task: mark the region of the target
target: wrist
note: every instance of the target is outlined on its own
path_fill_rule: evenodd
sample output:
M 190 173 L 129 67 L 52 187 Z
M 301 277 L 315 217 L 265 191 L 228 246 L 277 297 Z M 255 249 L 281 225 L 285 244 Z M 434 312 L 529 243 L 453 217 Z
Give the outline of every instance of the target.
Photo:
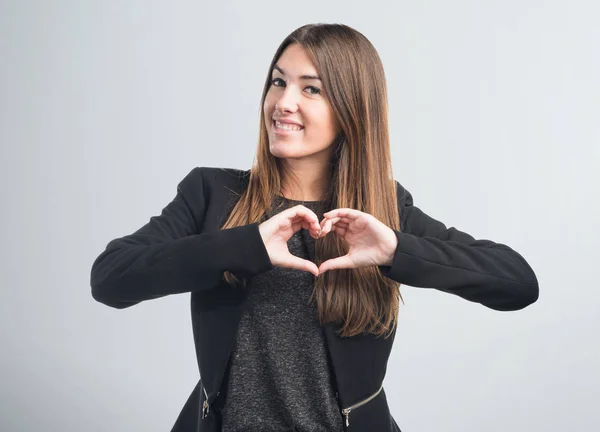
M 383 266 L 392 266 L 393 260 L 397 247 L 398 243 L 398 239 L 395 232 L 390 229 L 390 233 L 389 240 L 385 242 L 386 246 L 384 248 L 384 255 Z

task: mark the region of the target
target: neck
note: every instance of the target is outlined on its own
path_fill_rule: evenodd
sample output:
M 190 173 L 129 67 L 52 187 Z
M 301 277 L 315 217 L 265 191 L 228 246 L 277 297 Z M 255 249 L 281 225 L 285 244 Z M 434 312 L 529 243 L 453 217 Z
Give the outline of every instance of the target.
M 328 163 L 322 164 L 316 164 L 314 160 L 310 161 L 286 160 L 287 170 L 284 170 L 282 181 L 282 192 L 285 198 L 301 201 L 319 201 L 324 200 L 330 185 L 331 177 Z

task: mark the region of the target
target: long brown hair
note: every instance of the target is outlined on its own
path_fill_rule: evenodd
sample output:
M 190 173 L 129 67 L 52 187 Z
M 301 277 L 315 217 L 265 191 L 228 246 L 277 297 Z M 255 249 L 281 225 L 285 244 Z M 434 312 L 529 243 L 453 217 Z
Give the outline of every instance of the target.
M 269 68 L 260 103 L 260 124 L 257 150 L 249 176 L 247 187 L 241 195 L 221 229 L 225 229 L 262 221 L 277 195 L 282 195 L 282 174 L 287 173 L 285 162 L 270 153 L 267 128 L 262 111 L 266 96 L 271 84 L 271 74 L 274 66 L 286 48 L 293 43 L 297 43 L 307 50 L 317 70 L 341 129 L 334 143 L 334 152 L 330 163 L 331 173 L 331 184 L 325 201 L 328 209 L 353 208 L 372 215 L 392 229 L 400 230 L 395 181 L 393 177 L 389 142 L 387 90 L 383 66 L 376 50 L 364 35 L 348 26 L 341 24 L 309 24 L 296 29 L 279 45 Z M 387 337 L 393 333 L 397 325 L 400 294 L 399 283 L 383 276 L 377 266 L 352 269 L 337 269 L 328 271 L 316 279 L 310 301 L 316 301 L 321 325 L 332 322 L 341 324 L 340 335 L 344 337 L 357 335 L 366 332 Z M 347 242 L 332 233 L 315 241 L 315 262 L 317 266 L 328 259 L 344 255 L 348 252 Z M 227 270 L 223 276 L 228 283 L 240 280 Z

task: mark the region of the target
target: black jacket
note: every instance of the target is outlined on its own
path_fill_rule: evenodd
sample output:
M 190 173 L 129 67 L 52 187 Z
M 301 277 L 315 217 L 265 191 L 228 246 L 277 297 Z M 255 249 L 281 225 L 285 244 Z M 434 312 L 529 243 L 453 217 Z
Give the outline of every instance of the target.
M 226 168 L 196 167 L 178 184 L 176 197 L 162 210 L 161 215 L 151 217 L 148 223 L 132 234 L 112 240 L 94 262 L 91 271 L 92 296 L 98 301 L 114 308 L 127 308 L 140 302 L 173 294 L 191 292 L 191 309 L 194 341 L 201 380 L 196 385 L 173 427 L 175 432 L 220 432 L 219 406 L 225 396 L 229 354 L 235 339 L 244 301 L 244 288 L 227 284 L 221 276 L 228 270 L 239 276 L 250 277 L 273 268 L 256 223 L 225 230 L 219 229 L 248 183 L 249 171 Z M 405 285 L 437 289 L 500 311 L 519 310 L 536 301 L 538 297 L 538 281 L 532 269 L 523 257 L 508 246 L 487 240 L 480 240 L 432 218 L 413 205 L 412 195 L 396 181 L 401 230 L 396 232 L 398 243 L 392 266 L 379 266 L 384 275 Z M 380 392 L 393 342 L 393 336 L 386 339 L 368 334 L 347 338 L 337 337 L 334 325 L 325 325 L 324 332 L 331 359 L 340 409 L 354 407 L 348 416 L 349 424 L 346 428 L 350 432 L 400 431 L 389 411 L 384 388 Z

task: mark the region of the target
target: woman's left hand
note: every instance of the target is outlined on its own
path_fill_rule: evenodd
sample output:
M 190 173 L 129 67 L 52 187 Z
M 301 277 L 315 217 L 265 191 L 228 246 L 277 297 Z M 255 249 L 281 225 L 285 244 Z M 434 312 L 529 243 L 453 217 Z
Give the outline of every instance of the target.
M 321 222 L 321 231 L 320 238 L 333 231 L 347 242 L 350 248 L 346 255 L 330 259 L 322 263 L 319 268 L 319 275 L 331 269 L 352 268 L 357 268 L 376 265 L 386 265 L 391 266 L 393 257 L 397 246 L 397 236 L 393 230 L 373 216 L 355 209 L 345 208 L 340 208 L 324 213 L 324 218 Z

